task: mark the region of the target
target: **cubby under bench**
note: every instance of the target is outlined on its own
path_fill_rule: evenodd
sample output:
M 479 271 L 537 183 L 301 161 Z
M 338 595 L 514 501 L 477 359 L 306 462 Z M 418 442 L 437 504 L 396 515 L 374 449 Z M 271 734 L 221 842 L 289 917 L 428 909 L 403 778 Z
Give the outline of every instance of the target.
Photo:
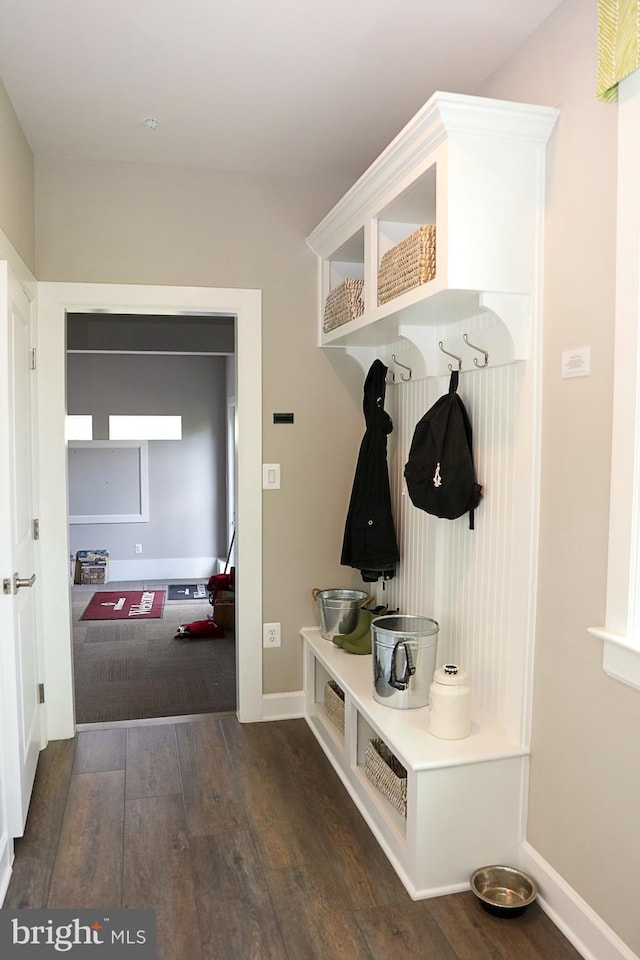
M 374 700 L 371 655 L 351 655 L 323 638 L 318 627 L 301 629 L 304 647 L 305 715 L 310 728 L 413 899 L 436 896 L 467 889 L 470 875 L 478 867 L 492 863 L 516 864 L 524 829 L 528 767 L 528 749 L 509 739 L 493 719 L 475 715 L 471 735 L 460 741 L 436 739 L 428 731 L 428 707 L 406 710 L 390 708 Z M 367 745 L 374 740 L 381 741 L 396 760 L 381 784 L 371 766 L 372 748 Z M 397 798 L 403 767 L 406 772 L 406 810 Z M 333 710 L 337 689 L 344 699 L 344 722 L 341 710 Z

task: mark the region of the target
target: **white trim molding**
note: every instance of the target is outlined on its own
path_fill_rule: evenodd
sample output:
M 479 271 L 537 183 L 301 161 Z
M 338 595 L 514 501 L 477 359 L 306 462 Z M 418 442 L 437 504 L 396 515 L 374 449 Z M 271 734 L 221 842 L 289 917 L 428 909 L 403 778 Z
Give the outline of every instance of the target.
M 618 172 L 613 423 L 607 594 L 605 625 L 589 628 L 589 633 L 603 640 L 603 669 L 612 677 L 640 690 L 640 338 L 638 334 L 640 322 L 640 183 L 637 174 L 640 163 L 640 70 L 619 83 L 618 126 Z
M 197 580 L 209 579 L 212 574 L 218 572 L 220 561 L 217 557 L 203 557 L 149 558 L 138 560 L 110 560 L 109 567 L 109 581 L 152 580 L 164 580 L 168 583 L 176 583 L 180 580 L 192 579 Z
M 539 889 L 538 903 L 544 911 L 585 960 L 640 960 L 637 956 L 586 902 L 527 841 L 521 845 L 518 866 L 533 877 Z
M 303 718 L 305 714 L 305 695 L 304 690 L 262 695 L 262 720 L 271 721 Z
M 69 538 L 67 520 L 67 487 L 65 429 L 65 327 L 67 311 L 159 314 L 188 317 L 196 313 L 236 318 L 236 379 L 238 400 L 236 440 L 238 525 L 236 542 L 238 561 L 236 623 L 237 649 L 237 715 L 242 723 L 262 720 L 262 311 L 260 290 L 220 288 L 41 282 L 37 284 L 38 306 L 39 463 L 46 472 L 46 495 L 42 498 L 41 523 L 48 535 L 42 542 L 42 610 L 47 629 L 44 671 L 47 690 L 47 729 L 50 739 L 64 739 L 75 735 L 71 642 L 71 616 L 68 583 Z

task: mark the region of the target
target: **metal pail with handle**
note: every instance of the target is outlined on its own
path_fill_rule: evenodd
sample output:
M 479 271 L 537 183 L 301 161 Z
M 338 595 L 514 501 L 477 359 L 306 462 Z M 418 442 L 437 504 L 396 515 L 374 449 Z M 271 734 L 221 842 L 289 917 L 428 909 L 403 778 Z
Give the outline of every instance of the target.
M 369 602 L 370 596 L 364 591 L 336 588 L 323 590 L 317 589 L 312 590 L 312 594 L 317 605 L 321 634 L 324 639 L 333 640 L 333 636 L 351 633 L 357 625 L 359 608 Z
M 387 615 L 372 619 L 372 636 L 374 699 L 387 706 L 399 709 L 408 709 L 427 706 L 429 702 L 429 691 L 435 669 L 439 625 L 435 620 L 426 617 L 407 615 Z

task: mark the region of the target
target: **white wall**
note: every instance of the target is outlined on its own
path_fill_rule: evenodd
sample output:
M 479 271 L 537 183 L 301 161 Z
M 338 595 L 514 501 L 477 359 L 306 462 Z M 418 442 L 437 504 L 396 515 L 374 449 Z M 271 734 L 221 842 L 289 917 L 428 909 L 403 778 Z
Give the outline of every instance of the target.
M 101 548 L 109 549 L 112 579 L 136 579 L 154 577 L 153 570 L 166 568 L 156 561 L 175 560 L 167 577 L 211 576 L 215 558 L 226 554 L 226 444 L 225 357 L 184 356 L 69 354 L 67 361 L 67 395 L 68 413 L 89 414 L 94 418 L 94 440 L 108 439 L 108 414 L 180 415 L 182 419 L 182 440 L 149 441 L 149 522 L 133 523 L 72 524 L 70 528 L 70 550 Z M 142 544 L 142 555 L 135 554 L 136 543 Z M 202 572 L 196 573 L 195 560 L 199 561 Z
M 568 0 L 478 93 L 557 106 L 562 109 L 549 156 L 545 251 L 541 527 L 532 751 L 528 841 L 636 953 L 640 953 L 636 890 L 627 880 L 640 874 L 640 763 L 640 693 L 606 676 L 602 669 L 602 642 L 587 634 L 587 627 L 604 623 L 612 401 L 612 359 L 615 287 L 616 106 L 599 103 L 595 97 L 597 42 L 596 3 Z M 561 380 L 561 351 L 584 346 L 591 347 L 591 374 L 587 379 Z

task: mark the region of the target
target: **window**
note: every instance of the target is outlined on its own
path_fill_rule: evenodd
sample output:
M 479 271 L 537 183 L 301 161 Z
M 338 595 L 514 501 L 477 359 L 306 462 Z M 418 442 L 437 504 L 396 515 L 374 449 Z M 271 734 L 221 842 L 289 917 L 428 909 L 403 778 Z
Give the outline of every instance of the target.
M 131 416 L 109 415 L 109 438 L 115 440 L 182 440 L 182 416 Z
M 590 628 L 590 632 L 604 641 L 603 669 L 613 677 L 640 690 L 640 300 L 640 178 L 640 69 L 619 83 L 618 143 L 617 254 L 615 329 L 613 429 L 606 619 L 605 626 Z
M 67 441 L 82 440 L 93 440 L 93 417 L 90 415 L 67 415 L 65 423 L 65 437 Z

